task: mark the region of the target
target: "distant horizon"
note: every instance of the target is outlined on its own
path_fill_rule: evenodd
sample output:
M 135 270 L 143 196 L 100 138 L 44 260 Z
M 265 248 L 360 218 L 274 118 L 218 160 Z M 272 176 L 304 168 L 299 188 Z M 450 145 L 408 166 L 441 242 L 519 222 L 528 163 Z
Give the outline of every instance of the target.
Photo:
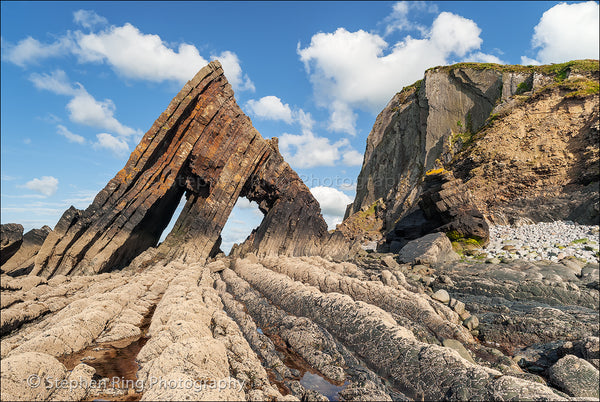
M 235 92 L 236 100 L 264 138 L 278 137 L 280 152 L 317 198 L 330 229 L 342 220 L 346 205 L 354 200 L 356 180 L 361 167 L 366 140 L 376 117 L 394 94 L 422 77 L 427 68 L 467 61 L 527 65 L 559 63 L 577 59 L 599 59 L 598 2 L 285 2 L 281 3 L 225 2 L 142 3 L 64 2 L 1 2 L 2 69 L 1 74 L 1 222 L 22 224 L 26 231 L 46 225 L 53 227 L 70 204 L 83 210 L 124 165 L 138 142 L 185 83 L 210 60 L 219 59 Z M 240 199 L 222 234 L 224 251 L 244 240 L 263 218 L 256 205 Z M 510 21 L 509 29 L 501 21 Z

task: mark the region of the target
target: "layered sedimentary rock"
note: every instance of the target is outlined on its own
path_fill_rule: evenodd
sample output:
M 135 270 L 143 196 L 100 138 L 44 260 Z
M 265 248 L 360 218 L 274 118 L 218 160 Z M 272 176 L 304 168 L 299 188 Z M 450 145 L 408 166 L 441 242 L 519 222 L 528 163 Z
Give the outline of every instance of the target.
M 421 195 L 416 206 L 410 209 L 407 214 L 396 223 L 391 231 L 387 233 L 385 248 L 392 252 L 396 252 L 411 240 L 415 240 L 431 232 L 446 232 L 454 240 L 468 240 L 476 242 L 477 246 L 486 245 L 489 241 L 489 226 L 480 210 L 478 209 L 471 193 L 461 180 L 455 178 L 451 171 L 443 169 L 437 169 L 426 173 L 420 189 Z
M 2 275 L 2 400 L 65 400 L 62 389 L 26 386 L 25 380 L 32 375 L 51 376 L 56 380 L 83 378 L 137 380 L 134 390 L 123 382 L 107 388 L 89 388 L 89 380 L 76 388 L 69 400 L 133 398 L 144 400 L 238 400 L 388 400 L 493 399 L 500 400 L 541 398 L 547 400 L 569 399 L 557 389 L 572 394 L 570 384 L 584 383 L 580 390 L 594 396 L 598 386 L 583 380 L 597 374 L 598 291 L 587 287 L 568 267 L 558 264 L 523 267 L 513 264 L 502 270 L 487 263 L 485 271 L 463 263 L 424 267 L 400 264 L 390 255 L 373 255 L 342 264 L 317 256 L 308 257 L 220 258 L 208 263 L 155 262 L 140 273 L 129 270 L 86 276 L 56 276 L 48 280 L 32 276 L 13 278 Z M 578 357 L 587 370 L 582 375 L 560 371 L 560 365 L 547 373 L 534 370 L 534 363 L 551 367 L 567 354 Z M 220 390 L 194 388 L 209 379 L 230 381 L 233 386 Z M 562 341 L 555 359 L 534 344 Z M 195 387 L 164 387 L 152 382 L 153 377 L 167 381 L 187 381 Z M 540 277 L 557 281 L 556 274 L 562 275 L 566 288 L 544 283 Z M 532 362 L 543 353 L 546 363 Z M 538 374 L 553 381 L 545 385 Z M 426 281 L 432 274 L 440 279 Z
M 362 170 L 358 178 L 356 199 L 348 209 L 347 216 L 366 211 L 380 199 L 382 231 L 388 232 L 415 207 L 422 191 L 421 183 L 428 170 L 443 167 L 453 172 L 471 192 L 476 206 L 483 214 L 498 223 L 514 222 L 524 218 L 536 221 L 570 219 L 583 223 L 598 223 L 600 207 L 598 203 L 598 60 L 581 60 L 558 65 L 530 67 L 467 63 L 427 70 L 424 78 L 395 95 L 378 117 L 368 138 Z
M 96 197 L 92 204 L 83 212 L 72 207 L 66 211 L 43 245 L 37 257 L 33 273 L 46 277 L 62 274 L 90 274 L 122 268 L 143 251 L 156 245 L 161 234 L 169 222 L 182 196 L 186 196 L 187 201 L 171 232 L 158 250 L 164 258 L 199 262 L 219 251 L 221 231 L 238 198 L 244 197 L 257 202 L 265 218 L 242 248 L 264 254 L 304 255 L 322 253 L 324 243 L 338 244 L 339 235 L 333 238 L 329 235 L 318 204 L 302 181 L 278 153 L 277 140 L 264 140 L 236 103 L 233 92 L 218 62 L 212 62 L 201 70 L 183 88 L 144 136 L 124 167 Z M 343 252 L 344 245 L 328 249 L 330 253 Z
M 34 268 L 35 258 L 46 238 L 52 229 L 48 226 L 44 226 L 39 229 L 32 229 L 23 235 L 21 244 L 17 251 L 5 262 L 2 263 L 1 269 L 6 273 L 12 276 L 16 276 L 29 273 Z
M 23 226 L 19 224 L 10 223 L 12 224 L 2 224 L 0 227 L 0 263 L 2 265 L 16 253 L 21 245 L 23 240 Z

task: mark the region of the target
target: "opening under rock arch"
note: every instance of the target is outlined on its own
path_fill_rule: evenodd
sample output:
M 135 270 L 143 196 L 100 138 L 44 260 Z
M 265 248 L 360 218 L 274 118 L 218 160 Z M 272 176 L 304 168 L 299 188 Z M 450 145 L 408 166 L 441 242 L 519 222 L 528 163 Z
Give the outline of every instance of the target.
M 162 243 L 173 228 L 177 219 L 183 210 L 183 208 L 185 205 L 186 201 L 186 197 L 182 196 L 177 207 L 170 220 L 170 221 L 162 233 L 159 240 L 159 243 Z
M 229 254 L 233 245 L 243 243 L 251 233 L 253 229 L 257 228 L 262 222 L 264 215 L 259 209 L 258 204 L 243 197 L 239 197 L 221 233 L 222 240 L 221 249 L 225 254 Z

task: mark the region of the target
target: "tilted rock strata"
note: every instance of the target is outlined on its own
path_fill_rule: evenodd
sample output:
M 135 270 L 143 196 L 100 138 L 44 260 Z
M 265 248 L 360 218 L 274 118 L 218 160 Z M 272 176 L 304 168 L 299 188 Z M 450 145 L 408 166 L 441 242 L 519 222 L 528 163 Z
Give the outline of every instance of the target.
M 268 381 L 266 372 L 250 348 L 237 325 L 223 311 L 223 306 L 217 293 L 212 287 L 213 280 L 210 275 L 210 270 L 197 265 L 193 265 L 182 270 L 172 281 L 156 309 L 148 333 L 150 339 L 139 353 L 137 359 L 141 365 L 138 375 L 139 379 L 150 385 L 152 378 L 158 378 L 194 381 L 198 379 L 224 379 L 232 376 L 240 384 L 239 388 L 234 387 L 221 391 L 209 389 L 201 394 L 204 400 L 246 400 L 246 392 L 253 391 L 253 397 L 259 399 L 285 399 Z M 185 400 L 198 398 L 198 391 L 194 389 L 164 389 L 159 386 L 146 388 L 142 400 Z
M 23 237 L 23 226 L 19 224 L 9 223 L 11 224 L 4 224 L 0 225 L 0 265 L 2 265 L 12 257 L 18 250 L 22 243 Z
M 257 202 L 265 217 L 261 224 L 242 248 L 242 253 L 251 250 L 263 254 L 306 255 L 324 253 L 344 255 L 349 250 L 339 235 L 331 236 L 321 215 L 319 205 L 302 181 L 279 154 L 276 139 L 264 140 L 235 102 L 234 95 L 219 63 L 214 61 L 201 70 L 182 89 L 148 131 L 131 155 L 127 163 L 97 196 L 91 205 L 84 211 L 71 208 L 65 212 L 53 231 L 49 235 L 36 258 L 33 274 L 48 277 L 56 275 L 90 274 L 122 268 L 146 249 L 155 246 L 184 193 L 187 201 L 172 230 L 159 249 L 160 254 L 169 260 L 200 261 L 217 254 L 220 244 L 220 233 L 238 198 L 244 197 Z
M 441 316 L 431 305 L 435 303 L 427 295 L 419 295 L 408 291 L 398 284 L 395 288 L 383 285 L 381 281 L 367 281 L 356 278 L 350 278 L 317 265 L 320 258 L 312 258 L 307 262 L 296 259 L 270 257 L 261 261 L 265 266 L 276 272 L 282 273 L 295 280 L 318 288 L 323 293 L 341 293 L 351 296 L 354 300 L 361 301 L 377 306 L 395 316 L 401 317 L 415 327 L 421 327 L 418 332 L 430 332 L 427 338 L 432 339 L 454 338 L 467 343 L 474 342 L 472 337 L 465 328 L 460 325 L 458 315 L 446 308 L 445 316 Z M 417 332 L 411 327 L 413 333 Z
M 290 349 L 299 355 L 306 365 L 318 370 L 325 378 L 343 384 L 343 389 L 337 394 L 346 400 L 375 400 L 388 401 L 408 399 L 404 395 L 385 386 L 381 378 L 362 363 L 358 361 L 346 347 L 334 339 L 329 332 L 306 317 L 296 317 L 273 305 L 249 284 L 228 268 L 220 273 L 224 281 L 219 281 L 220 295 L 226 306 L 226 311 L 234 316 L 237 324 L 245 328 L 255 326 L 252 332 L 243 331 L 256 353 L 260 354 L 270 370 L 276 374 L 279 381 L 290 390 L 292 394 L 302 400 L 307 399 L 312 400 L 326 397 L 304 387 L 296 379 L 301 373 L 291 373 L 299 370 L 288 368 L 279 358 L 277 354 L 272 353 L 276 348 L 273 340 L 283 339 Z M 257 331 L 256 325 L 261 325 L 261 333 Z M 240 307 L 252 315 L 244 313 Z M 277 351 L 278 355 L 282 353 L 281 349 Z M 257 320 L 255 325 L 253 319 Z
M 2 275 L 2 299 L 11 296 L 14 302 L 3 305 L 2 317 L 16 315 L 34 303 L 44 304 L 46 311 L 6 330 L 1 342 L 3 399 L 14 399 L 13 385 L 22 381 L 31 373 L 16 366 L 5 370 L 5 362 L 33 361 L 52 368 L 60 379 L 100 372 L 101 362 L 85 357 L 96 348 L 117 341 L 127 344 L 148 337 L 135 359 L 141 364 L 133 376 L 144 381 L 156 376 L 166 380 L 182 380 L 231 378 L 244 386 L 215 393 L 206 389 L 202 396 L 187 389 L 144 388 L 142 400 L 196 398 L 204 396 L 210 399 L 292 400 L 299 399 L 324 400 L 325 396 L 301 379 L 303 373 L 289 365 L 289 356 L 298 356 L 314 376 L 345 381 L 336 391 L 339 398 L 350 400 L 459 399 L 562 398 L 566 396 L 540 383 L 540 377 L 523 371 L 506 355 L 475 342 L 467 326 L 469 311 L 480 318 L 479 338 L 494 340 L 500 324 L 493 324 L 468 292 L 468 285 L 443 267 L 430 267 L 428 272 L 439 272 L 439 278 L 425 286 L 414 281 L 416 268 L 396 263 L 392 257 L 373 254 L 361 261 L 337 263 L 321 257 L 221 258 L 207 264 L 157 261 L 139 272 L 135 269 L 89 276 L 56 276 L 48 280 L 34 276 L 13 278 Z M 503 295 L 502 283 L 514 295 L 515 303 L 492 307 L 520 321 L 520 310 L 529 318 L 555 316 L 554 326 L 565 326 L 565 331 L 544 335 L 554 341 L 575 328 L 566 316 L 587 317 L 574 335 L 572 353 L 584 359 L 597 359 L 597 328 L 589 325 L 598 311 L 576 307 L 588 297 L 575 298 L 562 315 L 542 304 L 523 309 L 536 292 L 520 293 L 513 289 L 519 270 L 512 272 L 489 269 L 478 283 L 476 274 L 469 278 L 475 289 L 484 289 L 490 297 Z M 539 322 L 528 321 L 521 331 L 547 330 Z M 108 399 L 105 393 L 86 389 L 84 398 Z M 539 283 L 549 296 L 562 294 L 552 284 Z M 39 400 L 62 399 L 60 392 L 39 394 Z M 446 289 L 450 297 L 442 298 L 434 290 Z M 568 266 L 553 272 L 568 277 Z M 24 392 L 18 395 L 30 400 L 34 395 Z M 485 279 L 495 286 L 482 287 Z M 597 294 L 596 288 L 580 293 Z M 289 355 L 283 354 L 281 346 L 289 350 Z M 466 306 L 455 298 L 464 298 Z M 527 274 L 536 275 L 535 268 Z
M 48 226 L 44 226 L 40 229 L 33 229 L 23 235 L 22 242 L 16 253 L 9 258 L 2 266 L 2 270 L 12 276 L 17 276 L 27 274 L 33 269 L 35 262 L 35 258 L 46 238 L 52 229 Z
M 499 223 L 511 222 L 522 217 L 537 220 L 573 219 L 581 223 L 598 223 L 600 207 L 598 203 L 598 95 L 579 88 L 598 81 L 598 61 L 584 60 L 553 66 L 522 67 L 467 63 L 427 70 L 424 79 L 396 94 L 378 117 L 368 138 L 364 162 L 357 181 L 357 194 L 346 215 L 352 215 L 368 209 L 379 199 L 383 199 L 382 232 L 387 233 L 416 206 L 421 190 L 421 181 L 428 170 L 444 166 L 460 178 L 471 192 L 478 210 Z
M 254 264 L 244 260 L 238 260 L 235 265 L 235 272 L 266 296 L 275 304 L 296 315 L 307 317 L 325 328 L 377 370 L 378 374 L 388 377 L 399 387 L 410 394 L 430 399 L 454 398 L 465 399 L 495 399 L 538 397 L 562 399 L 549 388 L 540 384 L 504 375 L 499 372 L 469 363 L 452 350 L 434 345 L 430 345 L 417 341 L 412 333 L 399 326 L 389 314 L 373 306 L 352 300 L 349 296 L 334 294 L 323 294 L 316 289 L 291 280 L 284 275 L 274 273 L 258 264 Z M 434 370 L 430 369 L 442 359 L 445 363 L 444 367 Z

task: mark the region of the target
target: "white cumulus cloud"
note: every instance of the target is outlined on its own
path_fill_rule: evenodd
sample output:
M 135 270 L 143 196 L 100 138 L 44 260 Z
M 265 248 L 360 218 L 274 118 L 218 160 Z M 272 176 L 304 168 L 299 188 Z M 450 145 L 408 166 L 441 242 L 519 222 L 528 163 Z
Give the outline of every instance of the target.
M 129 147 L 126 141 L 117 138 L 107 133 L 101 133 L 96 135 L 98 140 L 94 145 L 95 148 L 104 148 L 110 150 L 115 156 L 120 157 L 124 156 L 129 152 Z
M 80 25 L 85 28 L 92 28 L 97 25 L 103 25 L 108 23 L 107 19 L 99 15 L 92 10 L 85 10 L 81 9 L 73 12 L 74 22 Z
M 280 98 L 273 96 L 266 96 L 256 100 L 252 99 L 247 102 L 246 106 L 253 115 L 259 118 L 270 120 L 280 120 L 290 124 L 293 122 L 292 111 L 288 104 L 283 104 Z
M 52 43 L 43 43 L 29 36 L 14 45 L 2 38 L 2 59 L 23 67 L 38 63 L 45 58 L 64 56 L 70 54 L 77 56 L 79 63 L 106 63 L 119 75 L 128 79 L 156 82 L 173 81 L 181 85 L 191 79 L 204 66 L 208 64 L 208 60 L 202 56 L 196 46 L 188 43 L 168 44 L 159 35 L 140 32 L 138 28 L 130 23 L 126 23 L 122 26 L 108 25 L 107 19 L 92 10 L 79 10 L 74 12 L 73 17 L 75 23 L 87 29 L 85 33 L 80 30 L 70 31 Z M 255 86 L 248 76 L 243 73 L 238 55 L 231 51 L 226 50 L 219 52 L 214 52 L 210 55 L 221 62 L 227 79 L 236 91 L 255 91 Z M 93 29 L 101 26 L 106 26 L 101 30 Z
M 480 49 L 482 41 L 480 37 L 481 30 L 472 20 L 447 12 L 442 12 L 436 17 L 431 26 L 425 29 L 421 39 L 412 38 L 409 34 L 397 43 L 390 44 L 379 35 L 361 30 L 351 32 L 342 27 L 331 33 L 318 33 L 312 36 L 310 43 L 305 49 L 298 45 L 297 52 L 310 78 L 318 105 L 330 109 L 329 130 L 355 135 L 356 115 L 353 110 L 359 109 L 375 113 L 381 110 L 393 95 L 403 87 L 421 78 L 426 69 L 433 66 L 447 64 L 453 58 L 473 58 L 499 61 L 481 52 L 470 55 Z M 403 27 L 410 23 L 402 20 L 406 15 L 402 9 L 407 6 L 401 3 L 392 14 L 397 12 L 396 25 Z
M 49 74 L 43 73 L 44 74 L 32 73 L 29 78 L 36 88 L 50 91 L 57 94 L 71 96 L 72 98 L 66 106 L 71 121 L 81 124 L 111 131 L 121 136 L 130 136 L 141 133 L 140 131 L 124 125 L 116 119 L 115 115 L 116 107 L 112 100 L 108 99 L 101 101 L 97 100 L 90 94 L 86 90 L 80 83 L 71 84 L 65 72 L 61 70 L 57 70 Z
M 74 142 L 79 144 L 83 144 L 86 142 L 84 137 L 80 135 L 70 132 L 65 126 L 61 125 L 57 125 L 57 130 L 58 134 L 64 137 L 70 142 Z
M 64 37 L 50 44 L 41 43 L 36 39 L 29 36 L 19 41 L 16 45 L 3 41 L 2 46 L 3 59 L 19 66 L 24 67 L 31 64 L 38 64 L 45 59 L 59 56 L 67 54 L 72 46 L 72 42 L 68 37 Z
M 71 121 L 81 124 L 108 130 L 122 136 L 130 136 L 139 132 L 138 131 L 119 122 L 114 116 L 116 109 L 114 102 L 108 98 L 103 101 L 98 101 L 91 95 L 85 91 L 82 91 L 70 100 L 66 107 L 69 112 L 69 116 Z
M 176 51 L 167 46 L 158 35 L 144 34 L 136 27 L 129 23 L 120 27 L 112 26 L 108 29 L 98 33 L 91 33 L 85 34 L 81 32 L 76 33 L 78 48 L 76 52 L 82 62 L 106 62 L 119 74 L 127 78 L 161 82 L 167 80 L 173 80 L 181 83 L 191 79 L 198 70 L 208 63 L 199 53 L 197 48 L 193 45 L 182 43 Z
M 196 73 L 204 66 L 208 64 L 208 60 L 201 56 L 195 45 L 181 42 L 175 50 L 164 42 L 159 35 L 142 33 L 138 28 L 129 23 L 122 26 L 114 26 L 97 33 L 93 32 L 85 34 L 79 31 L 75 33 L 77 48 L 73 51 L 79 56 L 80 62 L 105 62 L 112 67 L 114 71 L 128 79 L 145 80 L 154 82 L 173 81 L 181 84 L 193 78 Z M 225 51 L 212 56 L 221 62 L 227 79 L 235 90 L 254 90 L 254 84 L 242 71 L 239 59 L 236 54 L 230 51 Z
M 299 124 L 302 134 L 296 134 L 284 133 L 279 138 L 279 148 L 286 161 L 294 168 L 310 168 L 320 166 L 335 166 L 337 162 L 341 160 L 346 165 L 353 166 L 362 164 L 362 154 L 359 162 L 357 156 L 359 153 L 353 149 L 348 139 L 344 138 L 332 143 L 329 138 L 316 135 L 313 130 L 315 122 L 310 114 L 300 108 L 292 113 L 294 121 Z
M 318 186 L 310 189 L 311 192 L 320 205 L 322 213 L 330 229 L 334 229 L 336 225 L 342 222 L 346 207 L 346 206 L 352 202 L 352 198 L 341 191 L 331 187 L 322 186 Z
M 59 180 L 52 176 L 44 176 L 40 178 L 35 178 L 24 185 L 24 187 L 29 189 L 40 193 L 46 196 L 51 196 L 55 194 L 58 188 Z
M 294 168 L 309 168 L 319 166 L 334 166 L 337 160 L 341 157 L 340 148 L 348 145 L 348 139 L 343 139 L 331 144 L 329 138 L 316 136 L 313 132 L 308 132 L 300 135 L 285 133 L 279 137 L 279 148 L 286 161 Z
M 563 3 L 554 6 L 545 12 L 534 29 L 534 34 L 532 38 L 532 46 L 538 51 L 535 59 L 543 64 L 564 62 L 576 59 L 592 58 L 596 60 L 599 56 L 600 39 L 599 26 L 599 4 L 593 0 L 588 2 L 571 4 Z M 531 65 L 531 59 L 525 58 L 521 61 Z

